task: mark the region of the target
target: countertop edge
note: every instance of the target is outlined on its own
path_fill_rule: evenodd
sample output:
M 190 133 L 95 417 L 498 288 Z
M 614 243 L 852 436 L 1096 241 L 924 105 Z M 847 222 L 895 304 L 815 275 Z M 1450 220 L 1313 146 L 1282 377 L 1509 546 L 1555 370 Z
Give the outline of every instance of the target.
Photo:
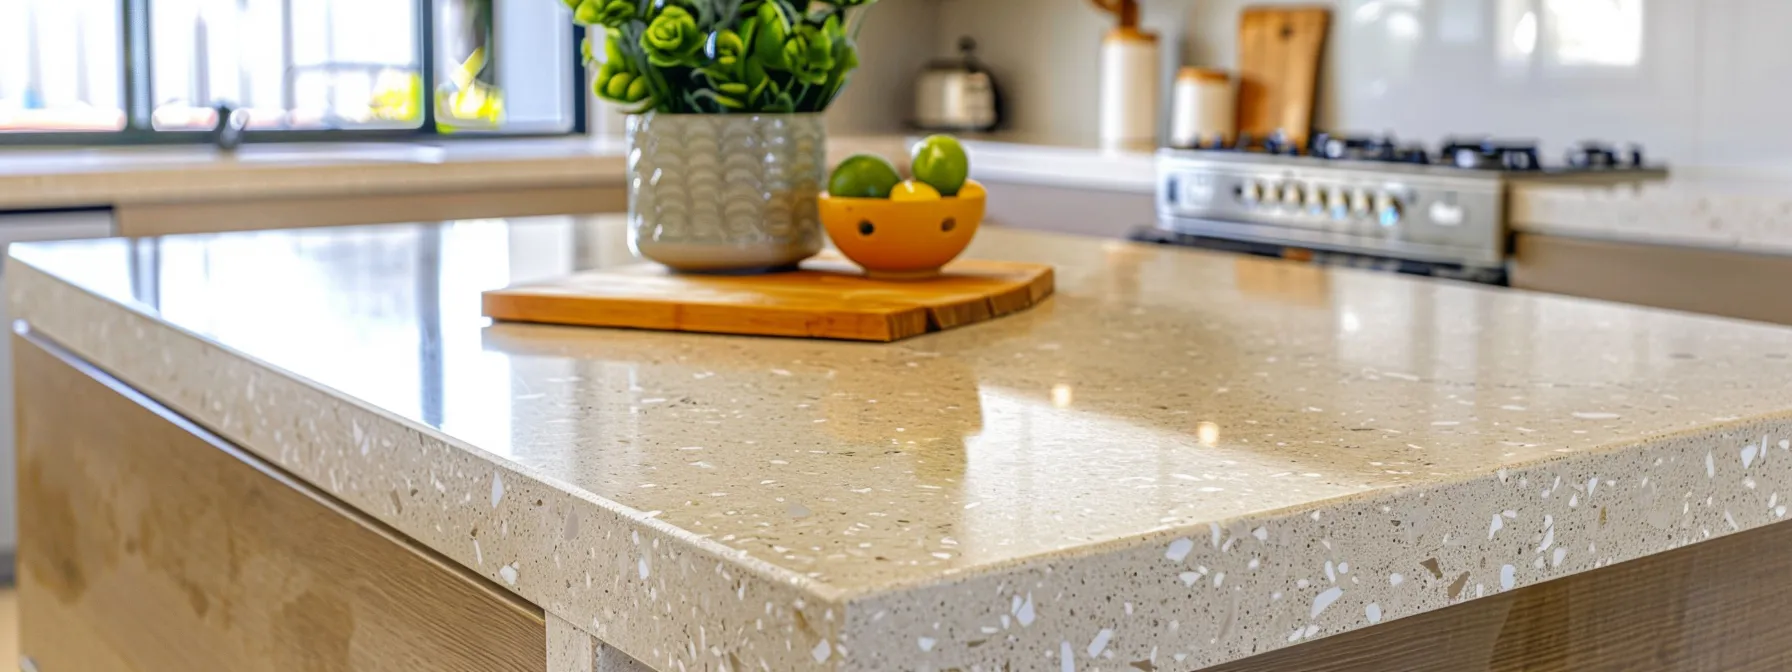
M 106 300 L 13 257 L 7 285 L 7 301 L 16 321 L 207 429 L 636 658 L 664 668 L 713 662 L 710 651 L 694 651 L 683 625 L 715 625 L 716 631 L 752 633 L 725 651 L 779 670 L 835 669 L 820 652 L 840 641 L 838 617 L 845 612 L 834 588 L 654 520 L 654 515 L 596 497 L 574 494 L 570 487 L 285 371 L 165 323 L 135 307 Z M 674 614 L 704 613 L 703 623 L 667 617 Z
M 591 138 L 544 145 L 532 155 L 527 147 L 508 152 L 449 154 L 433 160 L 353 159 L 330 160 L 327 150 L 318 149 L 318 157 L 285 161 L 239 161 L 223 159 L 132 166 L 125 158 L 112 168 L 0 174 L 0 209 L 30 209 L 121 206 L 302 197 L 417 194 L 476 189 L 496 190 L 508 188 L 621 185 L 626 175 L 627 156 L 624 141 L 618 138 Z M 843 136 L 830 138 L 831 161 L 858 151 L 873 151 L 900 159 L 905 147 L 902 136 Z M 411 150 L 436 149 L 427 145 L 414 145 Z
M 1025 560 L 927 585 L 915 585 L 849 597 L 844 644 L 871 657 L 854 659 L 852 669 L 879 670 L 931 665 L 941 668 L 1037 658 L 1067 651 L 1096 663 L 1104 650 L 1120 653 L 1119 662 L 1148 661 L 1147 651 L 1195 670 L 1655 554 L 1781 521 L 1788 509 L 1780 492 L 1792 493 L 1792 443 L 1792 414 L 1736 420 L 1502 469 L 1493 474 L 1393 491 L 1372 491 L 1306 507 L 1164 531 L 1147 539 L 1118 541 L 1065 556 Z M 1169 624 L 1169 633 L 1149 632 L 1129 643 L 1127 623 L 1149 622 L 1144 605 L 1164 599 L 1165 590 L 1214 602 L 1203 622 Z M 1158 643 L 1179 633 L 1207 644 L 1182 651 L 1163 650 Z M 1663 508 L 1635 506 L 1640 495 Z M 951 605 L 955 613 L 930 612 L 935 605 Z

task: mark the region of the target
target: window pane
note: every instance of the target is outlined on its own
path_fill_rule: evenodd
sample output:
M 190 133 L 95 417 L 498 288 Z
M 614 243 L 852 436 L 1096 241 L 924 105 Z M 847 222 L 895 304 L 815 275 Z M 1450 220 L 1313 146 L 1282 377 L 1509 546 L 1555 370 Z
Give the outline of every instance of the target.
M 467 130 L 525 132 L 563 132 L 573 129 L 574 97 L 581 90 L 573 78 L 578 65 L 574 55 L 569 10 L 559 1 L 436 0 L 436 91 L 434 97 L 438 124 L 445 130 Z
M 0 131 L 112 131 L 124 128 L 120 47 L 122 40 L 118 0 L 0 0 Z
M 415 128 L 421 124 L 421 73 L 418 60 L 416 0 L 156 0 L 150 4 L 153 122 L 157 130 L 212 128 L 217 104 L 250 110 L 250 129 Z

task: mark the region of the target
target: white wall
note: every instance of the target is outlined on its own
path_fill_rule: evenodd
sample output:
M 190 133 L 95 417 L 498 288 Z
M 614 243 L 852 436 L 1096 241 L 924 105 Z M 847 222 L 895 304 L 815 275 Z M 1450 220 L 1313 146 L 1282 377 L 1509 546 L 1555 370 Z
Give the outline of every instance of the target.
M 880 0 L 870 7 L 858 39 L 861 65 L 853 74 L 845 90 L 829 109 L 829 131 L 837 135 L 899 133 L 912 115 L 914 79 L 932 58 L 934 42 L 932 37 L 939 23 L 941 0 Z
M 1083 141 L 1095 138 L 1097 120 L 1096 93 L 1099 44 L 1103 35 L 1114 26 L 1114 19 L 1085 0 L 941 0 L 936 49 L 941 56 L 956 55 L 959 38 L 968 34 L 979 42 L 979 57 L 997 78 L 1007 109 L 1007 129 L 1024 134 Z M 1165 83 L 1173 78 L 1175 65 L 1182 61 L 1185 22 L 1189 8 L 1201 0 L 1143 0 L 1141 15 L 1146 28 L 1159 34 Z
M 1549 156 L 1582 138 L 1643 142 L 1653 155 L 1681 165 L 1792 165 L 1792 126 L 1782 121 L 1788 101 L 1787 73 L 1792 73 L 1792 0 L 1143 0 L 1146 27 L 1164 34 L 1166 58 L 1224 68 L 1233 65 L 1238 13 L 1247 4 L 1328 4 L 1335 12 L 1317 107 L 1318 127 L 1363 132 L 1399 131 L 1408 139 L 1435 142 L 1450 133 L 1486 133 L 1543 140 Z M 1078 139 L 1090 134 L 1095 124 L 1096 50 L 1101 33 L 1112 23 L 1083 0 L 942 0 L 935 52 L 946 55 L 960 33 L 970 33 L 984 45 L 983 55 L 1010 95 L 1013 131 Z M 1638 24 L 1623 20 L 1626 7 L 1637 8 Z M 1591 8 L 1615 13 L 1573 15 Z

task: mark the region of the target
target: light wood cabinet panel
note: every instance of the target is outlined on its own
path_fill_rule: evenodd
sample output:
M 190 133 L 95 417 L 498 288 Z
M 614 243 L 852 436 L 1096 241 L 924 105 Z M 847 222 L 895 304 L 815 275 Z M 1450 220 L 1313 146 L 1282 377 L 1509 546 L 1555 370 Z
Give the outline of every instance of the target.
M 53 346 L 31 338 L 15 337 L 21 526 L 20 556 L 21 648 L 43 672 L 479 671 L 539 672 L 546 668 L 546 633 L 542 612 L 286 474 L 255 459 Z
M 1792 257 L 1695 248 L 1596 240 L 1532 234 L 1518 234 L 1511 269 L 1511 284 L 1518 288 L 1782 324 L 1792 324 L 1792 292 L 1783 291 L 1792 274 Z

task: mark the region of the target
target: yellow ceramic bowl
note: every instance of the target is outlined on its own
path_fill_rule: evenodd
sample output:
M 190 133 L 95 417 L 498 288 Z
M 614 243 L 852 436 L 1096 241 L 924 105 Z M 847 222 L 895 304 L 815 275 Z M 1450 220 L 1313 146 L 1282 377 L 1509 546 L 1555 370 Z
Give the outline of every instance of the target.
M 987 196 L 980 192 L 974 195 L 915 201 L 898 201 L 868 198 L 836 198 L 824 193 L 819 198 L 820 218 L 835 246 L 847 257 L 864 268 L 871 277 L 891 279 L 922 279 L 938 275 L 940 268 L 958 256 L 973 239 L 985 214 Z

